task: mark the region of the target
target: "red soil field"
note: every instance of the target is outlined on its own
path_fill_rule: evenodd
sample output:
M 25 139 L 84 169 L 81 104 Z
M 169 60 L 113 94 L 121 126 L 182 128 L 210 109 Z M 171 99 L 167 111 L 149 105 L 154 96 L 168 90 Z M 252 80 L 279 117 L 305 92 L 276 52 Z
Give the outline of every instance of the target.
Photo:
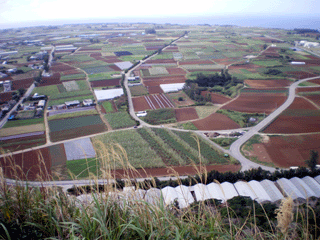
M 119 57 L 113 56 L 109 56 L 105 57 L 95 57 L 96 60 L 100 60 L 105 62 L 108 63 L 114 63 L 123 61 L 118 58 Z
M 92 88 L 93 87 L 102 87 L 111 86 L 120 85 L 120 80 L 121 80 L 120 78 L 116 78 L 116 79 L 105 80 L 93 81 L 90 82 Z
M 82 47 L 77 51 L 90 51 L 88 52 L 93 51 L 101 51 L 101 48 L 92 48 L 86 47 Z
M 281 87 L 285 87 L 290 86 L 292 82 L 288 80 L 284 79 L 278 79 L 276 80 L 245 80 L 244 82 L 250 86 L 250 87 L 255 88 L 268 88 Z
M 100 57 L 103 55 L 100 53 L 92 53 L 91 52 L 90 57 L 94 57 L 92 58 L 96 57 Z
M 320 106 L 320 94 L 318 95 L 313 95 L 305 96 L 305 97 L 313 102 L 319 106 Z
M 271 160 L 276 166 L 283 167 L 287 168 L 291 166 L 306 166 L 305 162 L 310 156 L 310 150 L 320 151 L 320 134 L 311 134 L 307 135 L 287 136 L 271 136 L 268 142 L 259 144 L 254 144 L 266 151 Z M 253 153 L 259 156 L 259 152 L 255 151 Z M 262 156 L 258 160 L 263 161 Z
M 228 67 L 229 70 L 238 69 L 249 69 L 247 70 L 261 68 L 261 66 L 253 64 L 249 63 L 251 64 L 246 64 L 232 65 Z
M 300 87 L 296 89 L 297 94 L 298 93 L 305 92 L 311 92 L 320 91 L 320 87 Z
M 221 69 L 189 69 L 188 72 L 196 72 L 200 71 L 209 72 L 221 72 Z
M 144 48 L 148 51 L 154 51 L 159 49 L 163 47 L 163 45 L 159 45 L 155 46 L 147 46 Z
M 296 72 L 284 72 L 287 74 L 296 78 L 297 79 L 301 79 L 313 77 L 318 76 L 316 75 L 315 74 L 302 71 L 298 71 Z
M 149 93 L 150 94 L 154 94 L 163 93 L 163 91 L 160 86 L 148 86 L 147 89 Z
M 12 157 L 0 158 L 0 164 L 3 170 L 4 175 L 6 178 L 10 178 L 22 180 L 37 180 L 39 177 L 43 180 L 47 180 L 49 175 L 51 174 L 51 160 L 48 148 L 43 148 L 39 150 L 35 150 L 13 155 Z
M 135 172 L 131 171 L 128 172 L 123 170 L 117 170 L 115 171 L 115 176 L 118 178 L 127 178 L 128 176 L 131 178 L 137 178 L 137 177 L 141 178 L 150 177 L 171 176 L 175 176 L 178 174 L 179 176 L 190 175 L 195 175 L 199 172 L 200 166 L 196 165 L 197 169 L 194 168 L 196 167 L 190 166 L 180 166 L 167 168 L 136 169 L 136 171 Z M 241 166 L 242 165 L 238 165 L 232 164 L 234 165 L 213 165 L 201 166 L 202 170 L 204 167 L 208 173 L 209 172 L 215 170 L 221 172 L 236 172 L 240 170 Z M 114 173 L 110 173 L 113 175 Z
M 121 70 L 118 66 L 114 65 L 110 65 L 107 67 L 109 67 L 115 71 L 121 71 Z
M 200 130 L 218 130 L 231 129 L 235 129 L 240 128 L 240 126 L 232 120 L 226 116 L 222 114 L 216 113 L 214 113 L 203 119 L 199 120 L 193 121 L 193 124 Z
M 212 95 L 211 96 L 211 102 L 215 104 L 223 104 L 231 100 L 233 100 L 229 98 L 219 94 L 210 92 L 208 91 L 203 91 L 202 90 L 201 95 L 205 97 L 208 94 Z
M 222 107 L 222 109 L 226 109 L 235 111 L 251 113 L 264 113 L 269 114 L 285 102 L 286 98 L 287 97 L 283 94 L 263 93 L 241 93 L 240 97 L 234 101 Z
M 134 109 L 136 111 L 143 111 L 148 109 L 152 109 L 151 108 L 148 103 L 146 99 L 142 96 L 143 97 L 136 97 L 132 98 Z
M 161 84 L 166 84 L 179 83 L 183 83 L 186 81 L 183 79 L 179 79 L 179 78 L 175 80 L 155 80 L 143 81 L 143 83 L 146 87 L 155 86 L 159 86 Z
M 149 64 L 162 64 L 171 63 L 176 63 L 174 64 L 178 63 L 173 59 L 157 59 L 153 60 L 149 60 L 144 63 Z
M 55 73 L 50 77 L 42 77 L 42 79 L 40 85 L 41 86 L 43 86 L 54 85 L 62 83 L 60 81 L 60 73 Z
M 197 113 L 195 109 L 190 107 L 191 108 L 181 108 L 175 109 L 175 112 L 176 118 L 178 122 L 192 120 L 199 118 Z
M 11 100 L 12 98 L 12 92 L 2 92 L 4 93 L 0 93 L 0 103 L 2 102 L 6 102 Z
M 317 84 L 319 84 L 320 86 L 320 78 L 318 79 L 317 79 L 309 81 L 310 82 Z
M 169 75 L 181 75 L 186 74 L 186 71 L 181 68 L 166 68 L 167 72 L 168 70 Z
M 294 101 L 287 110 L 286 110 L 268 126 L 266 128 L 263 132 L 266 133 L 303 133 L 320 132 L 320 113 L 318 109 L 313 105 L 306 100 L 302 98 L 296 97 Z
M 212 61 L 208 60 L 195 60 L 191 61 L 185 61 L 181 62 L 180 60 L 179 65 L 187 65 L 202 64 L 206 65 L 210 64 L 214 64 Z
M 29 78 L 21 80 L 16 80 L 12 81 L 12 90 L 18 90 L 18 89 L 22 88 L 26 89 L 30 87 L 34 81 L 34 78 Z

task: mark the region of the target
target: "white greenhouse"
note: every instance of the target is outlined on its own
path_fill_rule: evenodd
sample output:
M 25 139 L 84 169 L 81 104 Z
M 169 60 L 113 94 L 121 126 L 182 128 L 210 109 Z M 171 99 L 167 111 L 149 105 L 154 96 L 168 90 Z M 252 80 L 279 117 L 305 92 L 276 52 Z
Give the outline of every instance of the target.
M 316 197 L 316 195 L 312 189 L 303 181 L 299 178 L 295 177 L 293 178 L 290 179 L 290 180 L 295 186 L 302 194 L 306 199 L 310 198 L 311 197 Z
M 195 185 L 194 184 L 193 189 L 194 193 L 197 201 L 204 201 L 212 198 L 212 196 L 211 196 L 209 191 L 209 187 L 210 183 L 209 185 L 205 185 L 201 183 L 199 183 Z
M 319 176 L 313 178 L 320 184 L 320 174 Z
M 268 193 L 263 187 L 260 182 L 256 181 L 257 180 L 253 180 L 247 183 L 252 187 L 250 188 L 255 194 L 257 198 L 256 199 L 257 201 L 261 203 L 268 202 L 272 202 L 271 198 Z
M 180 185 L 175 188 L 175 189 L 177 193 L 178 197 L 178 201 L 179 205 L 180 208 L 184 208 L 187 207 L 194 202 L 194 199 L 188 187 L 183 185 Z
M 160 201 L 161 197 L 161 191 L 159 189 L 155 188 L 152 188 L 148 190 L 147 191 L 145 195 L 145 201 L 153 205 L 158 205 Z
M 299 191 L 291 181 L 285 178 L 282 178 L 276 181 L 276 182 L 286 195 L 286 196 L 290 197 L 294 200 L 299 200 L 297 201 L 305 200 L 305 198 L 303 194 Z
M 167 205 L 173 204 L 175 199 L 178 199 L 178 195 L 175 189 L 175 188 L 168 186 L 161 189 L 161 191 L 164 201 L 164 203 Z
M 316 180 L 309 176 L 305 176 L 307 177 L 302 178 L 302 181 L 306 184 L 312 189 L 316 196 L 316 197 L 320 198 L 320 186 L 318 182 Z
M 234 186 L 234 185 L 228 182 L 223 182 L 221 185 L 223 194 L 224 196 L 225 201 L 226 201 L 233 198 L 234 197 L 239 196 L 239 195 Z
M 222 200 L 222 202 L 226 202 L 224 201 L 228 200 L 225 195 L 224 193 L 221 185 L 217 183 L 211 183 L 207 185 L 207 188 L 211 197 L 211 198 L 215 199 Z
M 174 83 L 172 84 L 160 84 L 160 88 L 166 93 L 171 92 L 176 92 L 182 90 L 185 84 L 186 83 Z
M 257 198 L 257 196 L 253 190 L 252 190 L 250 185 L 246 182 L 242 181 L 237 181 L 239 182 L 234 183 L 234 185 L 236 189 L 240 196 L 245 196 L 249 197 L 253 200 L 256 200 Z
M 283 199 L 284 197 L 282 193 L 280 191 L 272 181 L 266 179 L 266 180 L 261 181 L 260 184 L 268 194 L 270 198 L 273 203 L 277 202 Z

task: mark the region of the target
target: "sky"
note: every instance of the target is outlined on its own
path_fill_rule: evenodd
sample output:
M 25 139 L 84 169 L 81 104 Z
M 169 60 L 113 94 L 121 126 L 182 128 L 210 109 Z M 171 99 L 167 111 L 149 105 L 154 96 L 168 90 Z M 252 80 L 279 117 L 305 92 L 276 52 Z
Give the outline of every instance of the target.
M 0 28 L 9 27 L 17 27 L 29 25 L 41 25 L 38 23 L 43 23 L 43 25 L 69 23 L 81 20 L 82 22 L 89 21 L 93 22 L 98 20 L 102 20 L 122 22 L 121 20 L 130 21 L 144 21 L 158 19 L 160 23 L 165 22 L 170 22 L 170 19 L 181 17 L 188 18 L 191 24 L 193 18 L 228 16 L 268 16 L 272 15 L 279 16 L 320 16 L 320 0 L 270 0 L 266 1 L 256 0 L 246 0 L 242 1 L 236 0 L 199 0 L 195 1 L 169 0 L 154 1 L 146 0 L 122 0 L 118 1 L 104 0 L 90 0 L 86 1 L 72 0 L 0 0 Z

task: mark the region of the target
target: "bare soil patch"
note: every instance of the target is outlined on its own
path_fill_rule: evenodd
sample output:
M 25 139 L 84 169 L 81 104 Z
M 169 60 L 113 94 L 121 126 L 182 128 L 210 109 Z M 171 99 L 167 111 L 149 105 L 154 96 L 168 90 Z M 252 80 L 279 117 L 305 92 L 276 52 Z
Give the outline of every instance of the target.
M 235 129 L 240 128 L 240 126 L 232 120 L 226 116 L 222 114 L 216 113 L 214 113 L 205 118 L 199 120 L 193 121 L 193 124 L 200 130 L 218 130 L 231 129 Z
M 198 119 L 199 117 L 195 109 L 191 107 L 187 108 L 181 108 L 175 109 L 175 113 L 177 121 L 178 122 L 191 120 Z
M 163 91 L 160 86 L 148 86 L 147 89 L 149 93 L 150 94 L 154 94 L 163 93 Z
M 143 111 L 148 109 L 152 109 L 151 108 L 148 103 L 144 96 L 140 97 L 136 97 L 132 98 L 134 109 L 136 111 Z
M 279 79 L 275 80 L 246 80 L 244 81 L 245 83 L 246 84 L 253 88 L 268 88 L 285 87 L 290 86 L 292 82 L 288 80 L 284 79 Z
M 122 79 L 118 78 L 114 78 L 116 79 L 103 80 L 95 81 L 91 81 L 90 83 L 92 88 L 93 87 L 102 87 L 113 86 L 120 85 L 120 80 Z
M 215 93 L 207 91 L 203 91 L 202 90 L 201 95 L 205 97 L 208 94 L 212 95 L 211 96 L 211 102 L 215 104 L 223 104 L 231 100 L 231 99 L 225 96 Z
M 181 75 L 186 74 L 186 71 L 181 68 L 166 68 L 167 72 L 168 70 L 169 75 Z
M 40 86 L 44 86 L 55 85 L 62 83 L 60 81 L 60 73 L 55 73 L 50 77 L 43 77 L 41 81 Z

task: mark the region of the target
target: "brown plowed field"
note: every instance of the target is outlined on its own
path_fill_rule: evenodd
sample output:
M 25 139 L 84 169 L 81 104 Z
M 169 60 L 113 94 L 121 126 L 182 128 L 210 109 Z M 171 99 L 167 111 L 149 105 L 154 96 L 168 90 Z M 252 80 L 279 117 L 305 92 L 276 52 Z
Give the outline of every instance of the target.
M 294 101 L 289 108 L 284 111 L 281 115 L 266 128 L 263 132 L 268 133 L 303 133 L 320 132 L 320 111 L 313 105 L 304 99 L 302 98 L 296 97 Z
M 48 148 L 42 148 L 44 149 L 29 151 L 24 153 L 16 154 L 11 157 L 4 158 L 0 158 L 0 166 L 2 167 L 3 171 L 5 177 L 14 179 L 25 180 L 37 180 L 39 176 L 43 180 L 48 180 L 48 174 L 51 175 L 51 160 Z
M 40 84 L 41 87 L 46 86 L 59 84 L 61 83 L 60 80 L 60 73 L 55 73 L 50 77 L 43 77 Z
M 196 175 L 199 171 L 199 166 L 195 166 L 198 168 L 191 166 L 171 167 L 170 165 L 170 169 L 168 168 L 136 169 L 136 171 L 125 172 L 124 170 L 117 170 L 116 169 L 115 174 L 117 178 L 127 178 L 129 174 L 130 179 L 131 178 L 135 178 L 139 177 L 141 178 L 150 177 L 171 176 L 176 176 L 176 174 L 181 175 L 179 176 L 192 175 Z M 236 172 L 240 170 L 241 166 L 242 165 L 236 165 L 232 164 L 234 165 L 214 165 L 202 166 L 202 168 L 205 168 L 207 172 L 209 172 L 215 170 L 221 172 Z M 115 173 L 110 173 L 113 174 Z
M 89 135 L 106 131 L 107 129 L 105 125 L 103 124 L 95 124 L 97 125 L 92 125 L 88 126 L 80 127 L 73 129 L 66 130 L 53 132 L 50 132 L 50 138 L 52 142 L 63 141 L 61 140 L 71 139 L 75 138 Z
M 93 87 L 100 87 L 113 86 L 120 85 L 120 80 L 121 80 L 120 78 L 116 78 L 116 79 L 105 80 L 93 81 L 90 82 L 92 88 Z
M 48 146 L 50 157 L 51 157 L 51 161 L 52 167 L 59 165 L 66 164 L 67 158 L 65 151 L 64 145 L 62 142 L 61 144 L 53 145 L 49 147 Z
M 90 57 L 94 57 L 92 58 L 96 57 L 100 57 L 103 55 L 100 53 L 92 53 L 91 52 Z
M 191 61 L 187 61 L 179 62 L 179 65 L 187 65 L 202 64 L 207 65 L 214 64 L 212 61 L 208 60 L 195 60 Z
M 113 56 L 107 56 L 102 58 L 104 58 L 103 62 L 104 61 L 108 63 L 114 63 L 123 61 L 118 58 L 119 57 Z
M 34 81 L 34 79 L 32 78 L 28 78 L 26 79 L 20 80 L 16 80 L 12 81 L 12 90 L 17 90 L 21 88 L 22 88 L 26 89 L 30 87 Z
M 319 84 L 320 86 L 320 78 L 317 79 L 309 81 L 310 82 L 317 84 Z
M 222 114 L 216 113 L 214 113 L 203 119 L 199 120 L 193 121 L 193 124 L 200 130 L 216 130 L 233 129 L 240 128 L 240 126 L 232 120 L 226 116 Z
M 212 95 L 211 96 L 211 102 L 215 104 L 223 104 L 231 100 L 231 99 L 222 95 L 215 93 L 214 93 L 207 91 L 203 91 L 202 90 L 201 95 L 205 97 L 208 94 Z
M 148 109 L 152 109 L 149 105 L 146 99 L 142 96 L 143 97 L 136 97 L 132 98 L 134 109 L 134 111 L 143 111 Z
M 272 112 L 286 101 L 286 97 L 284 94 L 262 93 L 241 93 L 240 97 L 234 101 L 222 107 L 222 109 L 226 109 L 235 111 L 251 113 L 264 113 L 268 114 Z
M 284 79 L 280 79 L 278 80 L 245 80 L 244 82 L 250 86 L 250 87 L 255 88 L 270 88 L 281 87 L 285 87 L 290 86 L 292 82 L 288 80 Z
M 63 75 L 70 75 L 77 74 L 81 74 L 82 72 L 76 69 L 72 69 L 72 70 L 63 71 Z
M 54 63 L 50 68 L 51 71 L 56 72 L 60 72 L 65 71 L 74 70 L 75 68 L 65 64 L 61 63 Z
M 309 159 L 310 155 L 310 151 L 313 150 L 320 152 L 320 134 L 313 134 L 309 135 L 289 136 L 272 136 L 267 143 L 255 144 L 261 148 L 264 152 L 265 150 L 272 161 L 276 166 L 283 167 L 287 168 L 291 166 L 306 166 L 305 160 Z M 254 154 L 258 156 L 260 161 L 263 161 L 263 156 L 259 156 L 259 151 L 254 151 Z M 255 150 L 260 149 L 258 148 L 254 147 Z
M 298 71 L 296 72 L 285 72 L 286 74 L 294 77 L 298 79 L 301 79 L 313 77 L 318 76 L 315 74 L 302 71 Z
M 167 72 L 168 70 L 169 75 L 181 75 L 186 74 L 186 71 L 181 68 L 166 68 Z
M 45 133 L 40 135 L 31 136 L 16 138 L 9 139 L 1 141 L 0 140 L 1 145 L 4 144 L 10 144 L 10 146 L 0 146 L 4 149 L 10 150 L 12 152 L 20 150 L 27 149 L 27 148 L 42 145 L 46 143 Z
M 256 69 L 261 68 L 261 66 L 253 64 L 249 63 L 251 64 L 236 65 L 232 65 L 228 67 L 229 70 L 238 69 Z
M 121 69 L 115 65 L 109 65 L 108 68 L 109 66 L 112 70 L 117 71 L 121 71 Z
M 313 102 L 319 106 L 320 106 L 320 94 L 318 95 L 313 95 L 305 96 L 305 97 Z
M 199 118 L 197 113 L 195 109 L 190 107 L 188 108 L 181 108 L 175 109 L 175 112 L 176 118 L 178 122 L 192 120 Z
M 163 93 L 163 91 L 160 86 L 148 86 L 147 89 L 149 93 L 150 94 L 154 94 Z
M 313 92 L 320 91 L 320 87 L 300 87 L 296 89 L 296 92 L 300 93 L 303 92 Z
M 143 79 L 143 84 L 146 86 L 158 86 L 161 84 L 181 83 L 184 83 L 186 79 L 187 78 L 183 75 L 178 75 L 174 76 L 169 76 L 152 78 L 148 77 Z
M 196 72 L 200 71 L 207 72 L 221 72 L 221 69 L 189 69 L 188 72 Z

